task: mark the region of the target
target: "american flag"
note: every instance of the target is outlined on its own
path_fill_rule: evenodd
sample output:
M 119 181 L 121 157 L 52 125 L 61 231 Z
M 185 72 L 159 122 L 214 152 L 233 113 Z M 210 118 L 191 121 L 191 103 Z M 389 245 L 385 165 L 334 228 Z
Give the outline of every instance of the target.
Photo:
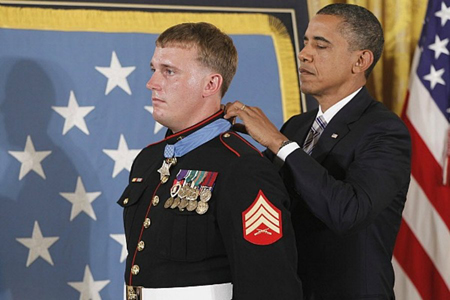
M 105 32 L 58 30 L 58 25 L 53 24 L 51 28 L 15 28 L 0 26 L 0 276 L 0 300 L 57 299 L 122 299 L 124 286 L 124 263 L 126 252 L 121 208 L 116 203 L 127 184 L 131 164 L 136 155 L 143 147 L 164 137 L 165 129 L 152 119 L 151 92 L 145 89 L 145 85 L 151 74 L 149 64 L 158 34 L 131 32 Z M 258 105 L 270 113 L 270 118 L 280 127 L 283 121 L 279 68 L 272 37 L 264 34 L 246 35 L 233 34 L 233 39 L 240 56 L 239 69 L 223 102 L 245 99 L 248 105 Z M 12 12 L 29 16 L 23 19 L 24 26 L 42 18 L 48 23 L 63 22 L 80 25 L 88 19 L 82 18 L 83 12 L 77 12 L 70 18 L 57 19 L 60 11 L 47 9 L 33 10 L 22 9 Z M 0 25 L 4 16 L 12 11 L 0 6 Z M 150 18 L 150 13 L 141 17 Z
M 409 129 L 412 137 L 412 176 L 400 230 L 397 240 L 393 261 L 396 273 L 395 289 L 397 298 L 401 300 L 450 300 L 450 189 L 448 167 L 450 153 L 449 142 L 450 129 L 449 125 L 450 105 L 450 0 L 430 0 L 421 35 L 414 57 L 407 99 L 402 117 Z

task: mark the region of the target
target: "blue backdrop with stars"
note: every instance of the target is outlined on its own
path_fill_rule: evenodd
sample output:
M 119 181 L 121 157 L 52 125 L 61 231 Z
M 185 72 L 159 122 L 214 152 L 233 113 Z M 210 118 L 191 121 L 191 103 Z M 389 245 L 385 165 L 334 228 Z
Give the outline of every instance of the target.
M 140 149 L 163 138 L 165 130 L 152 119 L 151 93 L 144 87 L 151 74 L 149 64 L 154 48 L 156 34 L 76 32 L 6 29 L 0 29 L 0 134 L 0 231 L 2 239 L 0 246 L 0 299 L 61 299 L 61 295 L 66 299 L 120 299 L 123 292 L 123 279 L 125 251 L 121 208 L 116 203 L 127 182 L 132 161 Z M 238 71 L 223 103 L 240 99 L 247 104 L 260 106 L 279 128 L 283 121 L 277 61 L 272 38 L 264 35 L 233 35 L 240 57 Z

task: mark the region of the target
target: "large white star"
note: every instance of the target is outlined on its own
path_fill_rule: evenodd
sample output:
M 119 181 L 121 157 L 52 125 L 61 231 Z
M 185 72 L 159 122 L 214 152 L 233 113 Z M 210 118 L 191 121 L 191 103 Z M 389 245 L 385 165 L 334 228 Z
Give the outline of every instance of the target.
M 441 41 L 438 35 L 436 35 L 434 44 L 431 44 L 428 48 L 434 51 L 435 51 L 435 59 L 438 59 L 441 53 L 449 55 L 449 51 L 446 47 L 449 41 L 449 39 L 447 38 Z
M 117 150 L 105 149 L 102 151 L 115 161 L 114 169 L 113 171 L 112 178 L 116 177 L 124 168 L 130 172 L 133 161 L 137 155 L 140 151 L 140 149 L 128 149 L 128 145 L 122 133 L 120 137 L 118 148 Z
M 120 260 L 121 264 L 126 258 L 128 253 L 127 250 L 126 245 L 126 241 L 125 234 L 110 234 L 110 237 L 116 241 L 121 244 L 122 247 Z
M 444 2 L 442 2 L 441 5 L 441 10 L 435 13 L 435 16 L 441 18 L 441 26 L 444 26 L 449 19 L 450 21 L 450 6 L 448 7 L 447 8 Z
M 111 59 L 110 67 L 99 67 L 97 66 L 94 68 L 108 78 L 105 94 L 106 96 L 111 91 L 117 86 L 123 89 L 127 94 L 131 95 L 132 93 L 129 86 L 128 82 L 126 78 L 135 70 L 136 66 L 130 67 L 122 67 L 118 58 L 114 50 Z
M 161 124 L 155 121 L 154 134 L 157 134 L 164 126 Z M 148 111 L 153 115 L 153 106 L 145 106 L 144 108 Z
M 63 131 L 64 136 L 69 130 L 75 126 L 79 128 L 83 132 L 89 136 L 89 131 L 85 122 L 84 117 L 92 111 L 96 107 L 92 106 L 88 106 L 80 107 L 77 102 L 76 98 L 73 91 L 70 91 L 69 102 L 67 107 L 51 106 L 55 111 L 66 119 L 65 120 Z
M 80 212 L 84 212 L 94 220 L 96 220 L 96 215 L 91 203 L 99 196 L 101 195 L 101 192 L 91 192 L 87 193 L 83 184 L 81 177 L 78 177 L 76 187 L 74 193 L 60 193 L 60 195 L 72 203 L 72 208 L 71 212 L 70 221 L 72 221 Z
M 423 77 L 425 80 L 430 81 L 431 89 L 434 89 L 437 83 L 444 85 L 445 85 L 445 81 L 442 78 L 443 73 L 444 75 L 444 68 L 440 69 L 441 70 L 436 71 L 433 65 L 431 65 L 430 71 L 431 72 Z
M 37 221 L 35 221 L 31 238 L 16 238 L 16 240 L 25 246 L 29 248 L 29 252 L 27 261 L 26 266 L 27 267 L 33 263 L 37 258 L 42 257 L 46 261 L 53 266 L 54 265 L 48 249 L 50 247 L 60 238 L 58 237 L 46 237 L 44 238 L 40 229 L 39 225 Z
M 11 155 L 17 159 L 22 164 L 20 169 L 19 180 L 20 180 L 32 170 L 34 171 L 43 178 L 46 179 L 46 177 L 41 165 L 41 161 L 46 157 L 51 154 L 51 151 L 36 151 L 32 141 L 31 136 L 27 136 L 27 138 L 25 146 L 24 151 L 8 151 Z
M 79 282 L 68 282 L 68 284 L 75 289 L 80 292 L 80 300 L 102 300 L 99 293 L 106 285 L 110 283 L 110 280 L 95 281 L 90 270 L 89 265 L 86 265 L 84 274 L 83 281 Z

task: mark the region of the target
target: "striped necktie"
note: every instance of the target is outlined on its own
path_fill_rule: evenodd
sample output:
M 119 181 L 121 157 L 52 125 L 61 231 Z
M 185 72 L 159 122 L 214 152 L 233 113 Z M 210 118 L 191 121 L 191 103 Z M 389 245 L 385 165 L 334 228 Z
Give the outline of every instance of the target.
M 314 147 L 318 141 L 323 131 L 327 125 L 327 123 L 324 118 L 322 114 L 320 116 L 316 118 L 308 134 L 303 146 L 303 150 L 310 156 L 312 152 Z

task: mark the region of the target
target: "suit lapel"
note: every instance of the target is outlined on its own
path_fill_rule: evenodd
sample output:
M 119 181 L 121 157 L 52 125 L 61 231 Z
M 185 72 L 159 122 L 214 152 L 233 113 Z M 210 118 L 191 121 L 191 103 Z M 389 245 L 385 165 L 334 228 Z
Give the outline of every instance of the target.
M 323 132 L 311 155 L 314 159 L 315 158 L 320 164 L 332 150 L 334 146 L 338 143 L 349 133 L 351 129 L 349 125 L 359 119 L 365 110 L 373 100 L 364 86 L 361 91 L 334 116 Z

